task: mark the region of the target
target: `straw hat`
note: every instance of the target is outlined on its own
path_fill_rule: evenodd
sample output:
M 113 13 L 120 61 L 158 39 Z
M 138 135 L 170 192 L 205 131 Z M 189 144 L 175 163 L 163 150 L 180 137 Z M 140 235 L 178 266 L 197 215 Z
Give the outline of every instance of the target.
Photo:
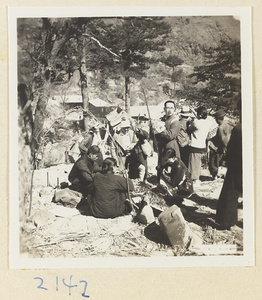
M 130 128 L 131 127 L 130 124 L 129 120 L 122 120 L 120 126 L 122 128 Z
M 189 106 L 182 106 L 182 108 L 180 112 L 180 115 L 183 116 L 187 117 L 191 116 L 191 114 Z

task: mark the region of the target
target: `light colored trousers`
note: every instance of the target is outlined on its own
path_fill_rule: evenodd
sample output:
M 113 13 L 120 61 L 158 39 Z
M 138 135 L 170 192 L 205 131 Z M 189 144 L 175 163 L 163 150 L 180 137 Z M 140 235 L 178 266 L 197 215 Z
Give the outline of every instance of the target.
M 201 159 L 203 154 L 201 153 L 190 153 L 189 158 L 188 170 L 191 174 L 192 181 L 193 180 L 198 180 L 200 176 L 201 172 Z

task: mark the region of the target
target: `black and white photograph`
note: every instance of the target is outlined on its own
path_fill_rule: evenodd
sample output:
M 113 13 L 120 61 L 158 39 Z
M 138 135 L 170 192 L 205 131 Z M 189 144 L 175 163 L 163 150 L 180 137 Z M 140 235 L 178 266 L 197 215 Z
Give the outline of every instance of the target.
M 10 178 L 9 182 L 10 204 L 10 263 L 12 268 L 63 267 L 81 268 L 107 266 L 117 268 L 125 267 L 228 266 L 250 266 L 254 264 L 254 237 L 252 81 L 251 33 L 250 9 L 246 7 L 216 8 L 161 8 L 131 7 L 67 8 L 51 9 L 38 7 L 23 9 L 14 7 L 9 9 L 10 129 Z

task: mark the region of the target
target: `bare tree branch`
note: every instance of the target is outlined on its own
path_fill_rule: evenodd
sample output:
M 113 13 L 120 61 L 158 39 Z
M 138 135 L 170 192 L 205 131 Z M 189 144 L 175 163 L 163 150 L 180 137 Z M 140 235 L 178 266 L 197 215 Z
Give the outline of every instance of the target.
M 109 49 L 103 45 L 102 45 L 100 41 L 99 41 L 95 38 L 86 33 L 84 33 L 81 35 L 89 37 L 91 39 L 97 43 L 102 49 L 104 49 L 113 55 L 119 58 L 120 58 L 120 56 Z
M 41 62 L 36 59 L 33 55 L 33 54 L 28 51 L 29 50 L 24 49 L 25 51 L 30 57 L 33 61 L 40 65 L 41 65 Z

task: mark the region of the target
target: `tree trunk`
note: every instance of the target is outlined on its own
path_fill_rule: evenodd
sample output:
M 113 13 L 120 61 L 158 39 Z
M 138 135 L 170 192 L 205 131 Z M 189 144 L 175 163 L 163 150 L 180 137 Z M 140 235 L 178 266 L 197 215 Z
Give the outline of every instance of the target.
M 80 74 L 81 88 L 81 92 L 83 104 L 83 107 L 84 111 L 89 112 L 89 101 L 87 84 L 86 59 L 86 38 L 82 37 L 80 41 L 82 50 L 81 53 L 81 65 L 79 69 Z M 84 130 L 87 131 L 88 129 L 89 120 L 89 116 L 87 115 L 88 116 L 84 116 Z
M 173 96 L 177 95 L 176 94 L 176 82 L 174 80 L 173 85 Z
M 41 145 L 42 141 L 43 132 L 44 126 L 44 122 L 46 115 L 46 109 L 50 92 L 50 82 L 47 80 L 44 84 L 42 90 L 42 91 L 37 102 L 34 119 L 33 135 L 32 146 L 32 153 L 35 155 Z
M 129 76 L 125 76 L 125 110 L 129 115 L 130 113 L 130 78 Z

